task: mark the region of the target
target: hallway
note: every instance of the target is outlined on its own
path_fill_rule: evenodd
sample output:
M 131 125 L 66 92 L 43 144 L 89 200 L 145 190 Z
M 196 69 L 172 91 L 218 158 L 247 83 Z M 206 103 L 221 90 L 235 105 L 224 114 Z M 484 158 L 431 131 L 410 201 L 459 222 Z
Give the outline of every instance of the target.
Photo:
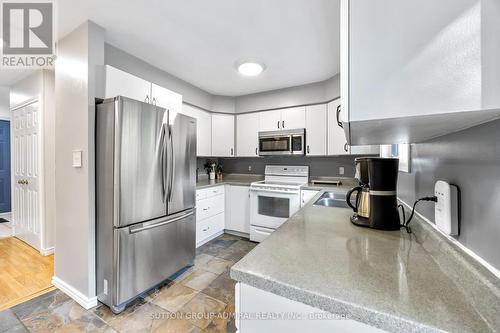
M 0 238 L 0 311 L 16 305 L 55 289 L 51 284 L 51 280 L 54 270 L 54 255 L 43 256 L 36 250 L 14 237 Z

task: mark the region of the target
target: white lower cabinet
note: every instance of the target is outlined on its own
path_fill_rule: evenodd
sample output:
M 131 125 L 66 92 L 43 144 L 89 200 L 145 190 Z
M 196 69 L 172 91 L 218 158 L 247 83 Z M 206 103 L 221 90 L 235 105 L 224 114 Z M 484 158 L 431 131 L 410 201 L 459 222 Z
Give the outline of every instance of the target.
M 228 187 L 229 191 L 227 199 L 227 203 L 229 204 L 229 218 L 226 222 L 225 230 L 226 229 L 230 231 L 235 231 L 239 233 L 250 234 L 250 209 L 249 186 L 240 186 L 230 185 Z
M 381 333 L 386 331 L 343 317 L 335 315 L 314 307 L 241 283 L 237 283 L 235 287 L 235 300 L 236 320 L 235 322 L 238 333 L 269 333 L 284 332 L 291 333 L 314 332 L 370 333 Z M 267 318 L 273 320 L 265 320 L 264 314 Z
M 200 246 L 223 233 L 225 226 L 225 196 L 224 185 L 215 187 L 196 190 L 196 247 Z
M 300 205 L 301 208 L 305 206 L 308 202 L 314 198 L 314 196 L 320 191 L 312 190 L 301 190 L 301 195 L 300 193 L 301 198 Z

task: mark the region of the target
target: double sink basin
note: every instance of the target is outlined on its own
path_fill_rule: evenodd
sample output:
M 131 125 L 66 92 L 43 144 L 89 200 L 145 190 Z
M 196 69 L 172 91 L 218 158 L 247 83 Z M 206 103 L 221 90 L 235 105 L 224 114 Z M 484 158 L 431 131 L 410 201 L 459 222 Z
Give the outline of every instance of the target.
M 327 191 L 329 192 L 324 192 L 314 203 L 313 205 L 318 206 L 330 207 L 345 208 L 349 208 L 349 207 L 346 201 L 346 194 L 337 192 Z

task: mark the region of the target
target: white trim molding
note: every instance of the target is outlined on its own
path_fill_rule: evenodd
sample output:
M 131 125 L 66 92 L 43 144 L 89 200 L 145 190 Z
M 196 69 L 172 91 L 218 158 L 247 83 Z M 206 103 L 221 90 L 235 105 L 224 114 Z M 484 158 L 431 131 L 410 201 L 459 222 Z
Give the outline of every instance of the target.
M 420 213 L 415 210 L 415 215 L 417 215 L 420 219 L 424 221 L 428 224 L 452 243 L 458 247 L 467 254 L 483 266 L 498 278 L 500 278 L 500 271 L 494 267 L 481 257 L 461 243 L 456 239 L 446 234 L 439 229 L 436 224 L 431 221 Z M 412 210 L 412 207 L 400 198 L 398 198 L 401 203 L 409 209 Z
M 48 256 L 54 254 L 54 251 L 55 253 L 54 247 L 44 248 L 42 247 L 40 250 L 40 254 L 43 256 Z
M 87 310 L 97 306 L 98 302 L 97 300 L 97 296 L 91 297 L 90 298 L 86 296 L 59 278 L 53 275 L 52 280 L 52 284 L 57 288 L 66 294 Z

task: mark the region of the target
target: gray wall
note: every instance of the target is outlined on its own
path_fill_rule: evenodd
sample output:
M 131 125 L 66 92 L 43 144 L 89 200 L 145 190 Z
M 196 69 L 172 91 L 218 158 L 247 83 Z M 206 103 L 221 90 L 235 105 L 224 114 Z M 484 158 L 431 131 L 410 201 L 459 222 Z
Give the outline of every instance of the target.
M 254 111 L 303 105 L 325 102 L 332 100 L 340 96 L 340 75 L 336 75 L 328 80 L 294 87 L 247 95 L 236 97 L 235 111 L 238 113 Z
M 461 202 L 462 208 L 461 233 L 457 240 L 498 269 L 500 269 L 500 147 L 500 120 L 492 122 L 438 138 L 424 143 L 412 145 L 411 173 L 399 173 L 399 179 L 398 192 L 401 199 L 411 205 L 416 198 L 433 194 L 435 181 L 444 180 L 458 185 L 461 190 Z M 419 204 L 417 210 L 430 220 L 434 222 L 434 204 L 424 202 Z
M 105 64 L 107 64 L 120 69 L 183 95 L 184 101 L 208 110 L 213 110 L 214 104 L 220 112 L 234 113 L 234 103 L 233 99 L 219 96 L 214 96 L 191 84 L 161 70 L 136 57 L 129 54 L 109 44 L 105 44 Z
M 354 156 L 336 156 L 334 157 L 259 157 L 219 158 L 217 159 L 223 166 L 224 173 L 257 174 L 264 174 L 265 165 L 270 164 L 293 165 L 306 165 L 310 166 L 310 176 L 314 177 L 323 176 L 330 176 L 353 177 L 355 172 L 354 165 Z M 204 174 L 203 164 L 207 158 L 198 158 L 198 166 L 201 174 Z M 339 167 L 344 167 L 344 175 L 339 174 Z M 251 171 L 248 170 L 251 165 Z
M 155 67 L 138 58 L 131 55 L 109 44 L 105 44 L 105 63 L 159 85 L 183 95 L 183 101 L 209 111 L 228 113 L 238 113 L 311 104 L 327 102 L 340 96 L 340 76 L 337 75 L 325 81 L 288 88 L 241 96 L 233 97 L 213 95 L 193 85 Z

